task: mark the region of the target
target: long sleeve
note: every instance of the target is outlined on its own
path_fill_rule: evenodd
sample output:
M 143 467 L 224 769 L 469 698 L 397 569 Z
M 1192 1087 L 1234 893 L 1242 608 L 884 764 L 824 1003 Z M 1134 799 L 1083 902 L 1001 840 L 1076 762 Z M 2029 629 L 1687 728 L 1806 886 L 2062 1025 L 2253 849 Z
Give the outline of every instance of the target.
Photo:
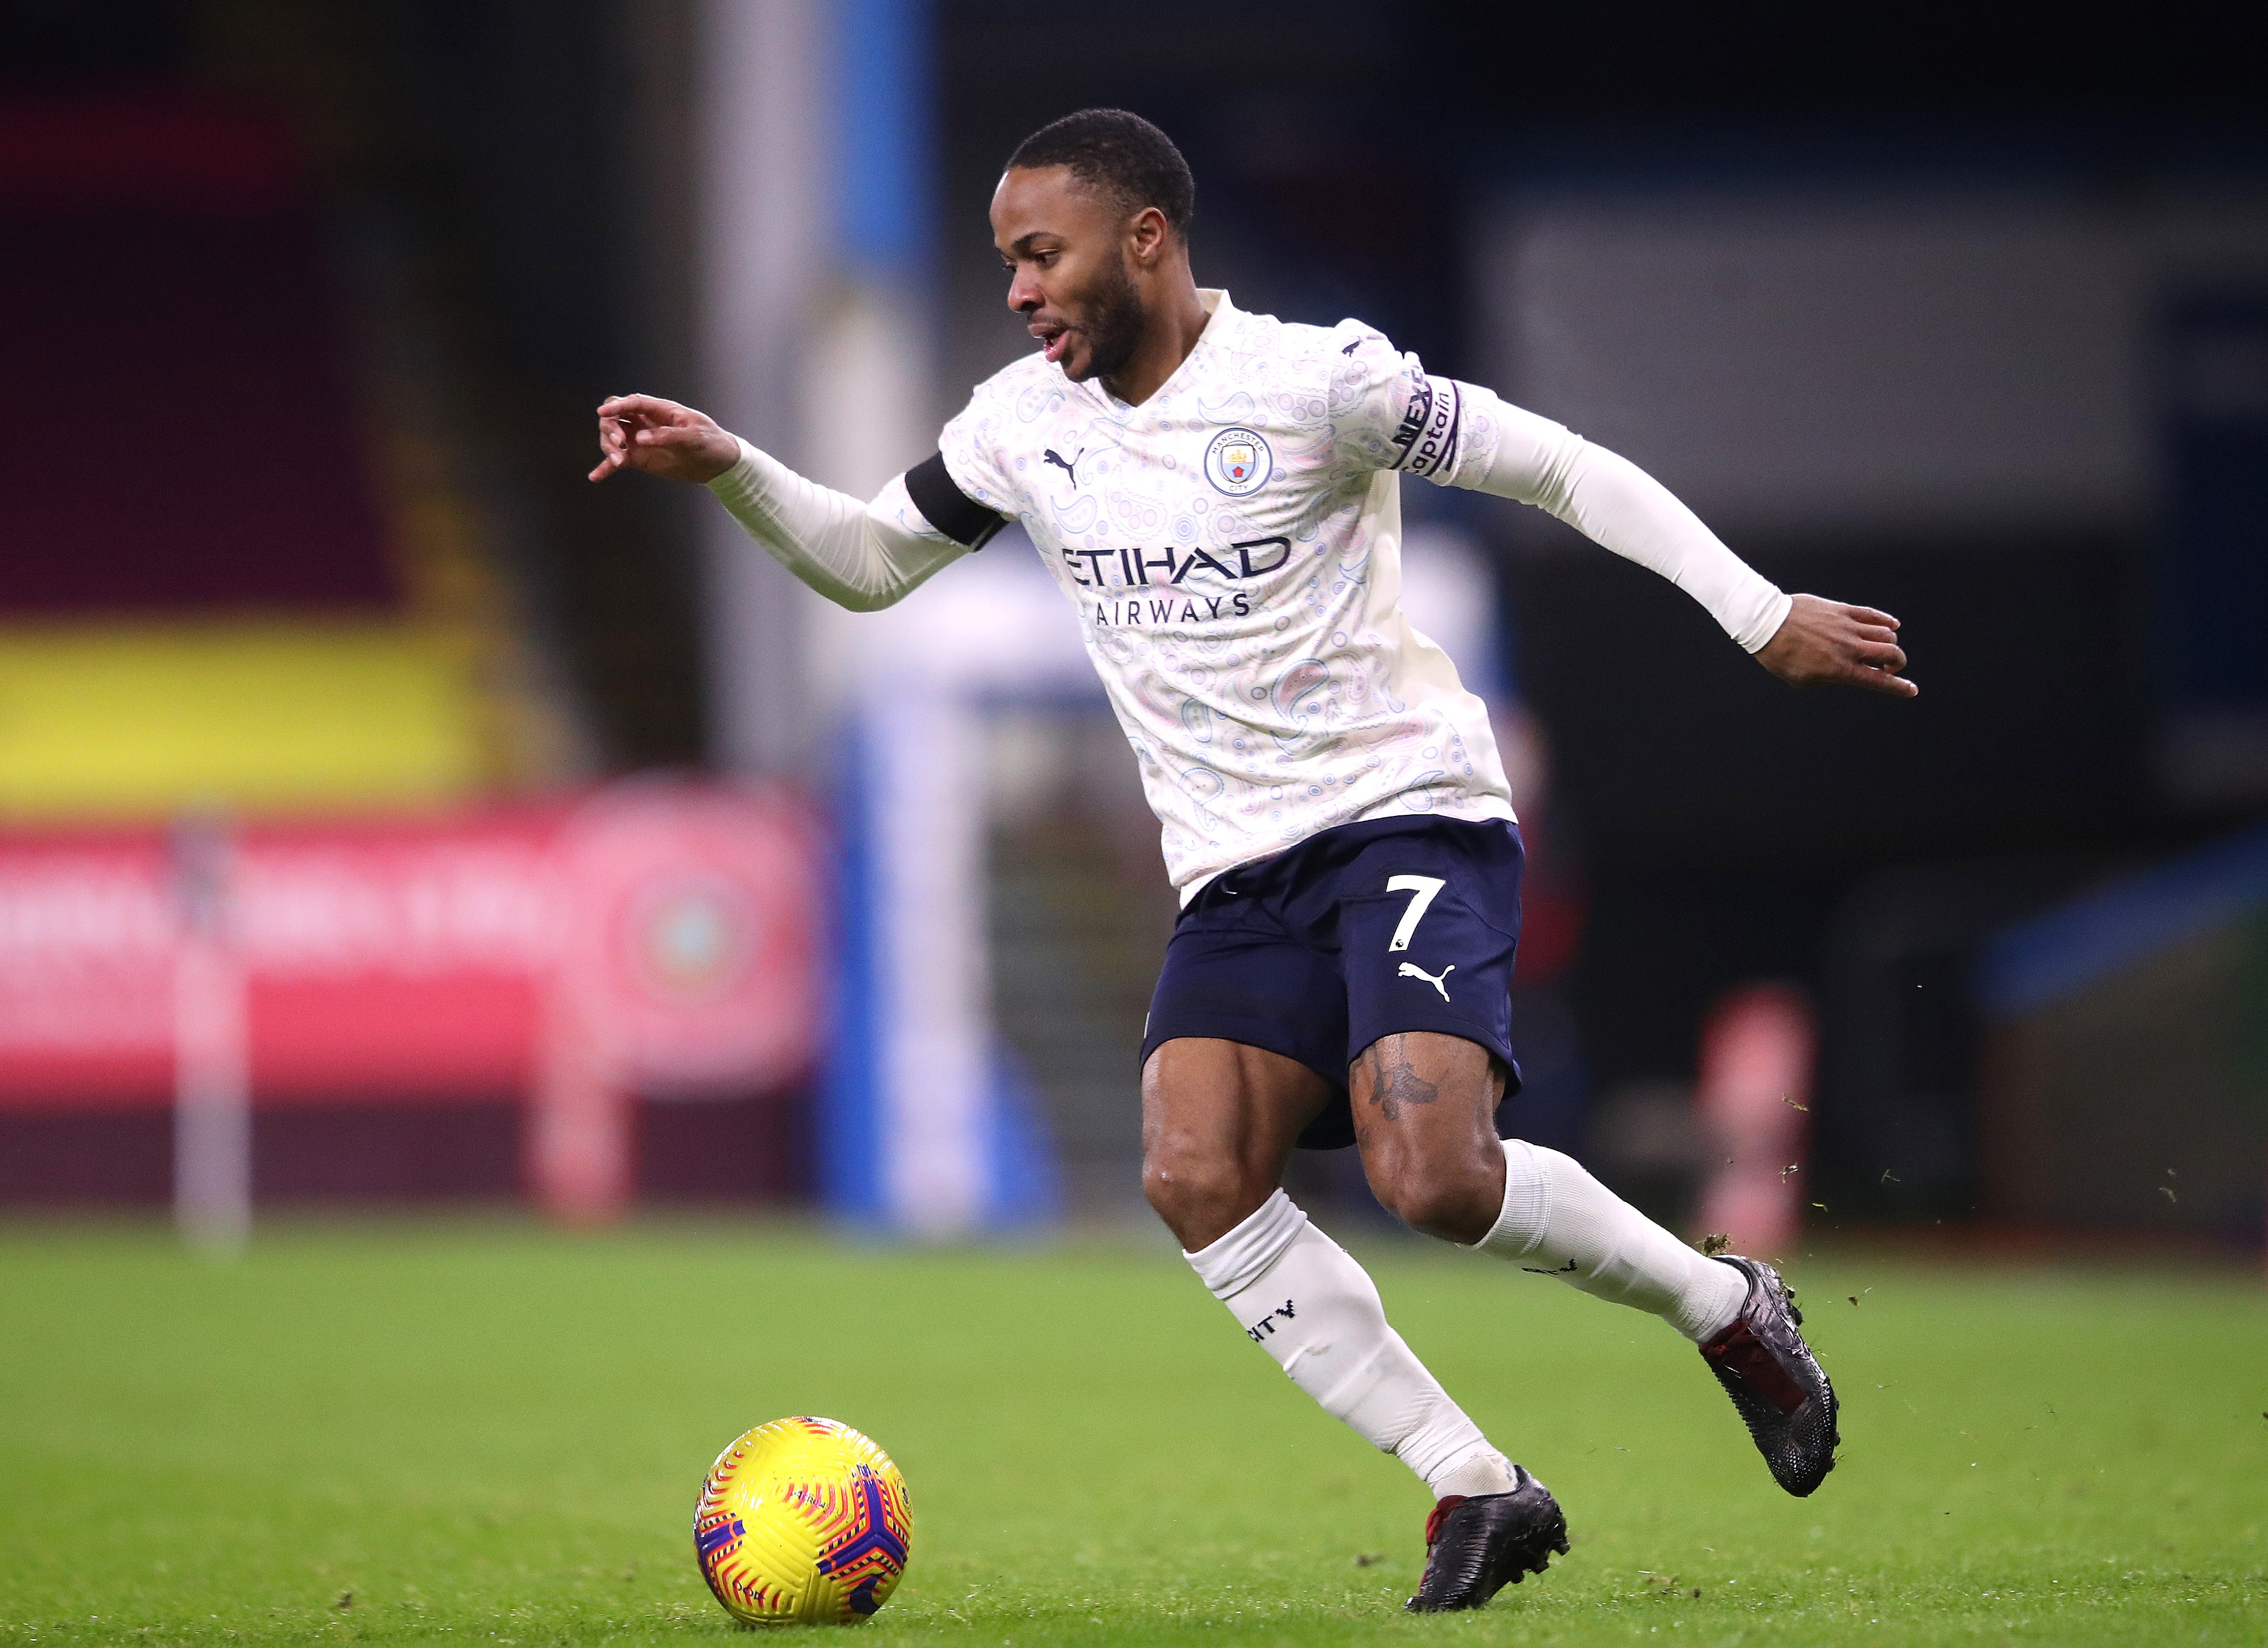
M 1549 420 L 1504 402 L 1488 390 L 1461 385 L 1465 427 L 1461 443 L 1470 449 L 1450 482 L 1534 504 L 1578 529 L 1596 543 L 1663 576 L 1700 603 L 1732 638 L 1752 654 L 1767 644 L 1786 617 L 1792 600 L 1741 560 L 1666 488 L 1632 463 Z M 1485 445 L 1473 438 L 1493 425 L 1493 456 L 1476 476 Z
M 852 611 L 872 611 L 892 605 L 952 560 L 968 552 L 968 547 L 940 532 L 914 504 L 902 475 L 893 479 L 870 504 L 814 483 L 743 440 L 738 462 L 708 484 L 721 504 L 765 550 L 814 590 Z

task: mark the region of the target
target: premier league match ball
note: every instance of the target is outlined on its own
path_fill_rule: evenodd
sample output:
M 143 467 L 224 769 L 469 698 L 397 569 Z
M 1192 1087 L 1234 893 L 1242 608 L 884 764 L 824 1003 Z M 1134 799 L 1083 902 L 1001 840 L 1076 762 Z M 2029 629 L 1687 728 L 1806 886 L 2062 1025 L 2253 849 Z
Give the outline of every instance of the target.
M 696 1559 L 712 1593 L 732 1616 L 746 1623 L 856 1623 L 873 1615 L 893 1593 L 908 1560 L 912 1524 L 904 1480 L 897 1467 L 873 1440 L 850 1427 L 826 1418 L 790 1416 L 750 1430 L 725 1448 L 711 1468 L 696 1505 L 694 1528 Z

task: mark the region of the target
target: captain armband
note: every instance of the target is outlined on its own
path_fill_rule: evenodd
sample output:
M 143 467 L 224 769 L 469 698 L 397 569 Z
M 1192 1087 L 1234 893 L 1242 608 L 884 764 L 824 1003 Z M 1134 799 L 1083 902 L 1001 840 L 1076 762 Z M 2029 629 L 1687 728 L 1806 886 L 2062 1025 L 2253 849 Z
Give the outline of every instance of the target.
M 951 477 L 940 452 L 905 472 L 903 482 L 909 497 L 925 519 L 937 530 L 972 551 L 979 549 L 1007 523 L 996 511 L 967 497 Z
M 1462 386 L 1454 379 L 1427 375 L 1419 377 L 1393 441 L 1400 454 L 1393 468 L 1446 484 L 1455 471 L 1463 410 Z

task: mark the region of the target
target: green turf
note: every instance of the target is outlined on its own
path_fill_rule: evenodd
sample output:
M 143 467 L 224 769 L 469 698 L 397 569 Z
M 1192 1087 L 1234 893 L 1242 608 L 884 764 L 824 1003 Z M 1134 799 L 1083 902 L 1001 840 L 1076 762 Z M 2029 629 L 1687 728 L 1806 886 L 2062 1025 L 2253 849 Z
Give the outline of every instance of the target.
M 1020 1253 L 866 1253 L 755 1225 L 657 1226 L 590 1238 L 465 1224 L 273 1230 L 235 1267 L 188 1262 L 155 1230 L 0 1230 L 0 1642 L 674 1642 L 732 1634 L 691 1565 L 688 1511 L 704 1465 L 741 1428 L 789 1412 L 823 1412 L 869 1430 L 906 1469 L 917 1521 L 912 1566 L 895 1600 L 863 1633 L 869 1643 L 1248 1642 L 2256 1643 L 2268 1634 L 2268 1295 L 2245 1276 L 1949 1272 L 1852 1256 L 1797 1270 L 1817 1343 L 1845 1399 L 1844 1465 L 1811 1502 L 1781 1497 L 1693 1353 L 1658 1324 L 1491 1262 L 1392 1242 L 1366 1249 L 1398 1324 L 1493 1437 L 1551 1484 L 1570 1514 L 1573 1553 L 1476 1616 L 1405 1618 L 1426 1500 L 1414 1479 L 1322 1416 L 1241 1335 L 1162 1243 Z

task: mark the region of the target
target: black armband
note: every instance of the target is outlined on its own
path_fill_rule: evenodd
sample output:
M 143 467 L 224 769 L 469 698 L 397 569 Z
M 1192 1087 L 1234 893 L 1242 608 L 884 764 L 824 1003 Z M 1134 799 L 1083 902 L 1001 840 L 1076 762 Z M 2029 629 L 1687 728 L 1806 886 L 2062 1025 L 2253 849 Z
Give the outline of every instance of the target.
M 934 528 L 973 551 L 980 548 L 1006 524 L 1003 517 L 990 508 L 968 497 L 952 479 L 940 452 L 936 452 L 904 474 L 904 483 L 912 502 Z

